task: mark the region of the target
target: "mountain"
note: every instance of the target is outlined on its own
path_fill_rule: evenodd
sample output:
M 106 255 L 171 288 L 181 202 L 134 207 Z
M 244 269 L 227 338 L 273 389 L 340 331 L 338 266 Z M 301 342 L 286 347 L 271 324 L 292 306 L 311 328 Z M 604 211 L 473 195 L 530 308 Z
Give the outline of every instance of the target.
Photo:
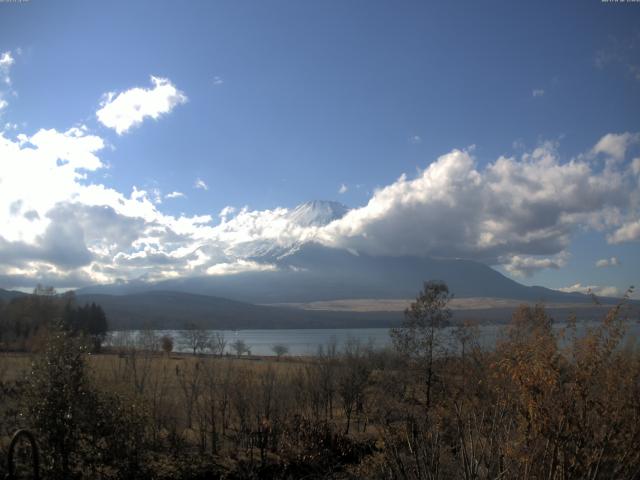
M 455 259 L 440 259 L 412 256 L 374 256 L 343 249 L 327 247 L 313 242 L 288 244 L 282 245 L 266 239 L 247 242 L 234 247 L 234 254 L 241 258 L 277 266 L 275 270 L 247 272 L 221 276 L 209 276 L 173 279 L 151 284 L 143 281 L 137 281 L 90 287 L 79 290 L 78 294 L 101 294 L 122 295 L 158 290 L 181 292 L 232 299 L 236 301 L 258 304 L 298 303 L 347 299 L 414 299 L 425 280 L 441 280 L 446 282 L 454 295 L 459 298 L 486 297 L 534 302 L 591 302 L 590 297 L 577 293 L 565 293 L 541 287 L 528 287 L 508 278 L 485 264 L 469 260 Z M 341 218 L 348 213 L 349 208 L 339 202 L 323 201 L 311 201 L 302 204 L 287 213 L 287 218 L 291 223 L 304 227 L 321 227 Z
M 350 209 L 339 202 L 316 200 L 303 203 L 286 213 L 282 218 L 287 221 L 290 225 L 304 228 L 324 226 L 343 217 Z M 231 248 L 233 256 L 262 263 L 272 263 L 281 257 L 288 255 L 298 250 L 304 242 L 293 239 L 283 243 L 274 241 L 273 239 L 261 238 L 249 240 L 235 245 Z
M 342 218 L 349 210 L 348 207 L 338 202 L 328 201 L 319 201 L 317 200 L 304 203 L 298 206 L 288 214 L 288 220 L 295 224 L 303 227 L 318 226 L 323 226 L 328 224 L 335 220 Z
M 399 299 L 415 298 L 425 280 L 444 280 L 456 297 L 487 297 L 549 302 L 589 302 L 589 297 L 581 294 L 560 292 L 545 288 L 525 286 L 508 278 L 484 264 L 468 260 L 437 259 L 405 256 L 375 256 L 354 253 L 346 250 L 326 247 L 315 243 L 307 243 L 284 254 L 264 255 L 261 260 L 278 266 L 276 271 L 248 272 L 233 275 L 172 279 L 153 284 L 142 282 L 97 286 L 79 290 L 79 294 L 90 293 L 127 294 L 152 290 L 167 290 L 222 297 L 244 302 L 263 304 L 348 299 L 372 299 L 376 298 Z

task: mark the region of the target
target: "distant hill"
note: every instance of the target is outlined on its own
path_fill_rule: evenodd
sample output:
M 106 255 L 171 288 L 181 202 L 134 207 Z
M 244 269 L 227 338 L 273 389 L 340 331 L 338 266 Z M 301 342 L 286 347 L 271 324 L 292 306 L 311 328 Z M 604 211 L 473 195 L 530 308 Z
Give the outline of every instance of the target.
M 102 306 L 108 318 L 109 328 L 113 330 L 150 328 L 157 329 L 181 329 L 190 324 L 196 324 L 202 328 L 231 330 L 238 329 L 265 329 L 346 328 L 392 327 L 398 325 L 404 316 L 402 311 L 344 311 L 314 310 L 256 305 L 221 298 L 168 291 L 153 291 L 128 295 L 79 295 L 76 300 L 81 304 L 94 302 Z M 466 308 L 459 310 L 453 309 L 453 321 L 471 320 L 481 323 L 508 323 L 515 308 L 511 307 L 494 308 Z M 601 319 L 608 307 L 585 304 L 570 306 L 548 306 L 547 311 L 556 321 L 564 321 L 574 312 L 580 321 Z M 634 307 L 637 318 L 639 309 L 637 303 Z
M 314 310 L 256 305 L 221 298 L 170 291 L 153 291 L 126 295 L 85 294 L 76 296 L 79 304 L 94 302 L 102 306 L 108 318 L 109 328 L 113 330 L 150 328 L 157 329 L 181 329 L 190 324 L 196 324 L 202 328 L 231 330 L 240 329 L 362 328 L 375 327 L 391 327 L 399 324 L 404 316 L 401 311 L 373 312 Z M 488 308 L 453 310 L 454 321 L 471 320 L 483 323 L 503 323 L 508 321 L 514 311 L 514 307 Z M 593 306 L 556 307 L 552 305 L 547 310 L 552 317 L 559 321 L 566 320 L 571 313 L 577 312 L 579 320 L 593 320 L 601 318 L 606 308 Z
M 24 293 L 19 291 L 14 291 L 10 290 L 0 289 L 0 300 L 1 300 L 6 302 L 11 300 L 14 298 L 23 296 L 28 295 Z
M 321 312 L 279 307 L 262 306 L 215 297 L 172 291 L 152 291 L 125 295 L 85 294 L 76 296 L 79 304 L 94 302 L 102 306 L 107 316 L 110 330 L 143 328 L 166 329 L 181 329 L 189 324 L 194 323 L 204 328 L 217 329 L 266 329 L 289 328 L 342 328 L 385 327 L 397 324 L 402 318 L 402 312 L 375 312 L 371 313 L 333 312 Z
M 228 330 L 241 329 L 359 328 L 380 327 L 388 328 L 399 324 L 403 317 L 402 311 L 364 311 L 312 310 L 291 307 L 259 305 L 217 297 L 174 291 L 155 290 L 122 295 L 98 294 L 78 294 L 76 298 L 79 305 L 95 302 L 103 307 L 111 330 L 152 328 L 157 329 L 183 329 L 189 324 L 195 324 L 203 328 Z M 471 320 L 483 323 L 504 323 L 510 319 L 515 307 L 479 308 L 465 306 L 459 310 L 454 307 L 454 320 Z M 577 312 L 579 320 L 594 320 L 602 317 L 605 308 L 585 304 L 567 307 L 550 305 L 547 311 L 557 320 L 564 320 L 573 312 Z M 23 297 L 29 294 L 0 289 L 0 299 L 7 301 L 17 297 Z M 636 316 L 639 308 L 635 304 Z

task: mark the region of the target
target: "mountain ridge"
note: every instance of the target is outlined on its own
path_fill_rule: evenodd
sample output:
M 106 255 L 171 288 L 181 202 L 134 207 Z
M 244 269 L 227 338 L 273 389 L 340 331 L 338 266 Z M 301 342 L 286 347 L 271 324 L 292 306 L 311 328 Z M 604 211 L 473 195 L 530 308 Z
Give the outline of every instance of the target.
M 136 282 L 94 286 L 78 290 L 78 294 L 98 293 L 125 294 L 154 290 L 167 290 L 220 297 L 243 302 L 259 304 L 306 302 L 361 298 L 381 298 L 398 299 L 415 298 L 425 280 L 440 280 L 446 282 L 451 292 L 457 297 L 485 297 L 513 299 L 532 302 L 591 302 L 590 297 L 584 294 L 562 292 L 538 286 L 525 286 L 508 278 L 485 264 L 469 260 L 454 260 L 404 256 L 392 257 L 373 256 L 325 246 L 310 242 L 292 249 L 286 256 L 279 252 L 263 255 L 262 262 L 274 264 L 278 269 L 272 271 L 246 272 L 223 276 L 194 277 L 168 280 L 154 283 Z

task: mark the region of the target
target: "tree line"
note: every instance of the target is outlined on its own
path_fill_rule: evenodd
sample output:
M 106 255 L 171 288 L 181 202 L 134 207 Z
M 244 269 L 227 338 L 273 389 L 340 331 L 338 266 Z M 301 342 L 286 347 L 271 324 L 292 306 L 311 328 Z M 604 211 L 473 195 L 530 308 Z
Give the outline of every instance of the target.
M 0 301 L 0 350 L 23 351 L 36 351 L 46 348 L 50 332 L 60 328 L 68 331 L 71 335 L 83 338 L 90 343 L 92 351 L 99 352 L 108 330 L 108 322 L 104 311 L 101 306 L 94 303 L 83 305 L 77 305 L 74 293 L 70 292 L 60 295 L 52 288 L 38 285 L 30 295 L 18 296 L 7 302 Z

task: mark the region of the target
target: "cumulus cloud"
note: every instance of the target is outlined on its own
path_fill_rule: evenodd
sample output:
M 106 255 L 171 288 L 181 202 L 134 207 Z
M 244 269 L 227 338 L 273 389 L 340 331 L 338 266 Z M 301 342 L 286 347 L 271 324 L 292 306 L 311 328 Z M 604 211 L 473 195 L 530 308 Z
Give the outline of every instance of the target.
M 601 268 L 613 266 L 619 266 L 620 264 L 618 258 L 614 256 L 615 257 L 606 258 L 597 260 L 595 264 L 597 268 Z
M 236 211 L 235 207 L 231 206 L 226 206 L 220 211 L 219 216 L 224 221 Z
M 119 93 L 110 92 L 105 95 L 96 114 L 99 122 L 105 126 L 115 130 L 117 134 L 121 135 L 134 127 L 139 125 L 147 118 L 157 119 L 161 116 L 169 113 L 177 106 L 187 101 L 186 95 L 175 87 L 168 79 L 151 76 L 152 88 L 145 88 L 136 87 Z
M 614 232 L 633 211 L 634 193 L 638 188 L 629 175 L 630 164 L 617 164 L 604 168 L 591 162 L 586 155 L 564 161 L 559 157 L 555 143 L 543 143 L 532 151 L 513 157 L 501 157 L 482 168 L 478 166 L 472 150 L 454 150 L 442 156 L 413 178 L 403 175 L 391 184 L 376 191 L 365 206 L 348 211 L 344 216 L 325 225 L 302 226 L 292 222 L 289 209 L 254 211 L 244 208 L 233 217 L 225 209 L 222 224 L 211 229 L 228 254 L 242 258 L 258 252 L 311 240 L 327 245 L 375 255 L 410 255 L 476 259 L 494 265 L 503 265 L 505 270 L 515 275 L 528 276 L 542 269 L 561 268 L 567 264 L 567 250 L 575 233 L 584 228 Z
M 517 156 L 500 158 L 480 167 L 472 149 L 454 150 L 441 156 L 412 178 L 405 175 L 374 192 L 367 204 L 321 222 L 296 222 L 289 207 L 263 210 L 226 207 L 216 215 L 173 216 L 162 213 L 156 192 L 134 188 L 127 194 L 94 182 L 91 174 L 105 167 L 100 157 L 106 142 L 82 125 L 63 131 L 44 129 L 10 138 L 0 131 L 0 282 L 5 286 L 31 286 L 39 281 L 67 286 L 135 279 L 156 280 L 202 275 L 220 275 L 277 268 L 267 261 L 280 251 L 310 241 L 376 255 L 412 255 L 475 259 L 503 267 L 513 275 L 529 275 L 542 268 L 561 268 L 566 262 L 571 239 L 578 230 L 593 229 L 601 231 L 617 242 L 640 238 L 640 223 L 633 233 L 634 212 L 638 212 L 639 187 L 632 163 L 623 159 L 603 166 L 588 154 L 562 161 L 554 143 L 546 143 Z M 195 188 L 206 188 L 206 183 L 197 178 Z M 163 198 L 178 198 L 182 193 L 175 191 Z
M 616 244 L 627 242 L 640 240 L 640 220 L 636 220 L 625 223 L 608 236 L 607 239 L 609 243 Z
M 31 286 L 40 280 L 54 285 L 77 286 L 91 282 L 110 282 L 119 279 L 146 278 L 155 279 L 201 272 L 213 264 L 228 260 L 214 241 L 208 240 L 210 254 L 193 253 L 204 243 L 210 228 L 211 217 L 206 215 L 188 217 L 165 216 L 154 202 L 155 193 L 135 188 L 127 195 L 88 180 L 88 173 L 105 167 L 97 155 L 104 147 L 104 141 L 81 126 L 62 132 L 52 129 L 38 131 L 32 135 L 20 134 L 14 141 L 0 133 L 0 278 L 5 286 Z M 145 264 L 118 265 L 118 255 L 148 255 L 150 259 L 158 259 L 151 254 L 155 252 L 174 257 L 177 261 L 169 268 L 162 268 L 152 260 Z
M 612 212 L 628 208 L 629 190 L 634 188 L 623 168 L 598 170 L 588 162 L 575 159 L 561 162 L 554 144 L 546 143 L 519 157 L 501 157 L 480 170 L 470 150 L 455 150 L 439 158 L 413 179 L 402 176 L 394 183 L 375 192 L 366 206 L 352 210 L 343 218 L 327 226 L 319 235 L 325 243 L 375 254 L 404 254 L 472 258 L 494 264 L 513 255 L 555 255 L 568 248 L 573 232 L 586 225 L 599 229 L 612 220 Z
M 604 154 L 614 159 L 619 160 L 624 158 L 628 148 L 632 145 L 640 142 L 640 134 L 627 132 L 620 134 L 608 134 L 602 137 L 593 148 L 592 151 L 595 154 Z
M 557 269 L 565 267 L 567 254 L 563 252 L 553 258 L 536 257 L 532 256 L 512 255 L 499 258 L 499 261 L 509 273 L 519 276 L 528 277 L 541 270 L 548 269 Z
M 194 183 L 194 188 L 204 190 L 208 190 L 208 186 L 205 181 L 199 178 L 197 178 Z
M 342 183 L 339 188 L 338 192 L 339 194 L 343 194 L 347 192 L 348 190 L 348 188 L 346 184 Z

